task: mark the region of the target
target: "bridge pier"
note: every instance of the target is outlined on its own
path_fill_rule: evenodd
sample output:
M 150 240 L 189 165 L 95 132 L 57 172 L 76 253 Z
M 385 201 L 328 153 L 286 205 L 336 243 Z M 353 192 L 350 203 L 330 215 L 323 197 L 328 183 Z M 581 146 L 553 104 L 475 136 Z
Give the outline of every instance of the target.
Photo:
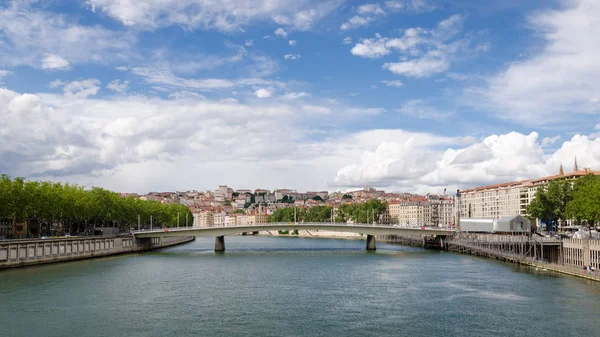
M 214 251 L 217 252 L 221 252 L 225 251 L 225 245 L 224 236 L 218 236 L 216 237 L 215 238 L 215 246 Z
M 367 235 L 366 246 L 366 250 L 369 251 L 375 251 L 376 249 L 376 240 L 374 235 Z

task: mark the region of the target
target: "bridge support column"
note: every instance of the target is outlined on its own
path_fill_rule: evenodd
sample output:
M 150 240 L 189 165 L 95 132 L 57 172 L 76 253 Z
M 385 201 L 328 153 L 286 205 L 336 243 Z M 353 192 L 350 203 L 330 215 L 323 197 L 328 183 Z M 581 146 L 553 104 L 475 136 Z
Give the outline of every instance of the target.
M 215 252 L 221 252 L 225 251 L 225 245 L 224 236 L 217 236 L 215 239 L 215 249 L 214 247 Z
M 369 251 L 375 251 L 376 249 L 376 240 L 374 235 L 367 235 L 366 246 L 366 250 Z

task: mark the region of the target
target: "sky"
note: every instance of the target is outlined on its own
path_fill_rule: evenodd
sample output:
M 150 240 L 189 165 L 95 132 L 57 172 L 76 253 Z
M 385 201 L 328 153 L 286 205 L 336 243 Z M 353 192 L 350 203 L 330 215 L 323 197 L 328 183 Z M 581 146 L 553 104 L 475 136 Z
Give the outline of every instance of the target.
M 569 173 L 576 157 L 580 167 L 600 168 L 600 0 L 487 1 L 471 0 L 398 0 L 394 1 L 294 0 L 265 1 L 239 0 L 20 0 L 0 0 L 0 173 L 32 179 L 61 181 L 128 192 L 216 189 L 221 183 L 237 188 L 251 188 L 345 191 L 370 186 L 394 192 L 433 193 L 557 174 L 561 163 Z

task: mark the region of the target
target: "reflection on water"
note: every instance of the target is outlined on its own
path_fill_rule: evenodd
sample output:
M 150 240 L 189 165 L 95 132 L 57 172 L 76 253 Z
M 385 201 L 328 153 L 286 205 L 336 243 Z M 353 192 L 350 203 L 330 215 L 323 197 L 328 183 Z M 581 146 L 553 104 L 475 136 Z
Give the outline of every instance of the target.
M 523 335 L 588 336 L 598 335 L 600 324 L 595 318 L 600 309 L 600 286 L 594 283 L 544 272 L 534 272 L 518 266 L 461 255 L 379 243 L 377 252 L 365 252 L 365 241 L 298 238 L 246 237 L 226 237 L 226 253 L 213 253 L 214 238 L 198 238 L 195 242 L 155 252 L 5 271 L 0 272 L 0 336 L 376 336 L 519 336 Z

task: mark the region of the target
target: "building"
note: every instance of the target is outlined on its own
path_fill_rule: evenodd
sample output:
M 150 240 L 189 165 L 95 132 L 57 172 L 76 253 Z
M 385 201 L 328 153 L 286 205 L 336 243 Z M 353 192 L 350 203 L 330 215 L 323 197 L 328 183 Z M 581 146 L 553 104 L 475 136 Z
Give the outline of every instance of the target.
M 193 215 L 194 219 L 193 223 L 193 227 L 197 228 L 200 227 L 213 227 L 214 225 L 214 217 L 212 212 L 208 211 L 201 211 L 203 212 L 195 213 Z
M 507 216 L 522 215 L 527 215 L 527 208 L 534 198 L 537 191 L 541 186 L 545 186 L 551 181 L 559 179 L 570 180 L 574 180 L 578 178 L 589 174 L 600 175 L 600 171 L 594 171 L 586 168 L 579 171 L 575 161 L 575 171 L 565 174 L 561 164 L 558 175 L 549 176 L 536 179 L 528 180 L 478 187 L 458 192 L 459 199 L 458 216 L 461 218 L 476 218 L 495 219 Z
M 389 202 L 388 207 L 388 213 L 392 223 L 397 223 L 401 225 L 412 226 L 452 226 L 456 223 L 454 207 L 455 207 L 455 199 L 437 195 L 428 195 L 424 196 L 416 196 L 412 197 L 407 200 Z

